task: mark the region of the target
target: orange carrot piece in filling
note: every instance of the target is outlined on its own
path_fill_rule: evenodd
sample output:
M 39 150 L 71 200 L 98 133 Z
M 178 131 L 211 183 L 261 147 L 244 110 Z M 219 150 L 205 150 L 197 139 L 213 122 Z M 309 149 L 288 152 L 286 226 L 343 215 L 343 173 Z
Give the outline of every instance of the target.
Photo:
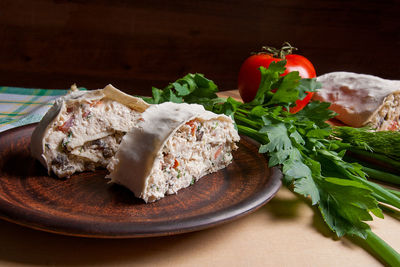
M 179 163 L 175 158 L 173 168 L 176 169 L 179 165 Z

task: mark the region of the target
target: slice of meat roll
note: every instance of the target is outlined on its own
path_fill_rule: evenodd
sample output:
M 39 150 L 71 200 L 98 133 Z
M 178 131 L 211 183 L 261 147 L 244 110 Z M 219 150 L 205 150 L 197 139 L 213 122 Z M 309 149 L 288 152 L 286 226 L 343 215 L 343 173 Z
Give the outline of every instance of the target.
M 399 130 L 400 117 L 400 81 L 383 79 L 376 76 L 346 72 L 333 72 L 318 77 L 317 80 L 322 83 L 322 89 L 315 93 L 313 99 L 331 103 L 330 109 L 338 113 L 337 119 L 350 126 L 355 127 L 370 126 L 377 130 Z
M 116 89 L 111 84 L 102 89 L 90 91 L 72 91 L 67 95 L 56 100 L 54 105 L 48 111 L 32 134 L 31 143 L 31 154 L 41 162 L 48 170 L 49 174 L 52 172 L 59 177 L 70 177 L 73 173 L 89 170 L 93 171 L 98 167 L 106 167 L 117 150 L 124 134 L 132 129 L 141 119 L 141 113 L 149 107 L 143 100 L 128 95 Z
M 152 202 L 160 199 L 169 194 L 175 194 L 178 190 L 188 187 L 202 177 L 225 167 L 232 161 L 232 151 L 238 148 L 235 143 L 239 141 L 239 136 L 231 119 L 224 115 L 219 115 L 205 110 L 201 105 L 193 104 L 175 104 L 170 102 L 149 107 L 143 114 L 143 120 L 138 128 L 134 128 L 124 136 L 119 149 L 107 168 L 110 172 L 109 177 L 112 182 L 123 185 L 132 191 L 137 197 L 141 198 L 146 202 Z

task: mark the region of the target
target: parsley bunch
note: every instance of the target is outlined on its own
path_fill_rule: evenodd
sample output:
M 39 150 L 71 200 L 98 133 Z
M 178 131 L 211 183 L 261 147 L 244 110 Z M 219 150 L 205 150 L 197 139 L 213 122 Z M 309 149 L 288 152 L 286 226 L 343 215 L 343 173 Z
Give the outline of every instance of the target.
M 311 102 L 302 110 L 295 114 L 288 112 L 289 108 L 295 105 L 296 100 L 304 98 L 307 92 L 312 92 L 320 88 L 320 84 L 314 79 L 302 79 L 297 72 L 292 72 L 284 76 L 280 76 L 285 70 L 286 61 L 272 62 L 268 68 L 260 67 L 261 77 L 261 83 L 255 99 L 249 103 L 242 103 L 231 98 L 218 98 L 216 94 L 218 90 L 216 85 L 201 74 L 189 74 L 163 89 L 152 88 L 152 98 L 143 98 L 150 103 L 161 103 L 166 101 L 196 103 L 201 104 L 207 109 L 220 114 L 225 114 L 232 117 L 240 134 L 248 136 L 260 142 L 259 152 L 266 154 L 269 158 L 269 166 L 280 166 L 284 177 L 283 182 L 289 189 L 311 200 L 312 204 L 317 206 L 324 220 L 330 229 L 339 237 L 346 235 L 351 236 L 357 236 L 388 264 L 393 265 L 400 265 L 400 255 L 392 248 L 372 232 L 366 221 L 372 221 L 371 213 L 382 219 L 383 215 L 378 202 L 384 203 L 400 209 L 400 198 L 396 193 L 366 179 L 367 175 L 360 164 L 343 160 L 346 151 L 351 145 L 334 136 L 333 128 L 325 122 L 336 114 L 328 109 L 330 103 Z

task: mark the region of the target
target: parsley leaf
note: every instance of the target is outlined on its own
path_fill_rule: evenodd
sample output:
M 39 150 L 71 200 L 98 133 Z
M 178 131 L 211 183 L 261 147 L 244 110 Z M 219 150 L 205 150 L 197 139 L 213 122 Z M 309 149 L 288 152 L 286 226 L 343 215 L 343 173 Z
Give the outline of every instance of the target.
M 271 62 L 268 68 L 260 67 L 261 79 L 260 86 L 254 99 L 250 103 L 250 105 L 258 105 L 263 104 L 269 100 L 273 94 L 270 92 L 274 89 L 274 85 L 280 80 L 280 75 L 284 73 L 285 69 L 286 61 L 283 60 L 278 62 Z
M 295 114 L 296 117 L 299 122 L 311 123 L 311 125 L 314 124 L 319 127 L 328 127 L 328 125 L 326 121 L 336 116 L 336 113 L 328 109 L 330 105 L 331 104 L 326 102 L 312 101 L 306 107 Z
M 260 153 L 263 153 L 276 151 L 287 150 L 292 148 L 291 141 L 287 133 L 287 129 L 285 125 L 282 123 L 276 123 L 278 124 L 267 125 L 263 127 L 260 129 L 260 133 L 267 133 L 268 137 L 270 141 L 268 144 L 261 145 L 260 148 Z
M 287 108 L 288 109 L 290 105 L 293 105 L 299 97 L 299 92 L 297 88 L 299 84 L 299 82 L 301 78 L 298 73 L 299 72 L 291 72 L 286 75 L 283 78 L 278 88 L 266 105 L 280 104 Z
M 299 99 L 303 99 L 308 95 L 307 92 L 315 92 L 319 89 L 322 88 L 322 84 L 318 82 L 317 81 L 316 79 L 312 79 L 304 78 L 306 79 L 301 79 L 297 88 L 299 92 Z

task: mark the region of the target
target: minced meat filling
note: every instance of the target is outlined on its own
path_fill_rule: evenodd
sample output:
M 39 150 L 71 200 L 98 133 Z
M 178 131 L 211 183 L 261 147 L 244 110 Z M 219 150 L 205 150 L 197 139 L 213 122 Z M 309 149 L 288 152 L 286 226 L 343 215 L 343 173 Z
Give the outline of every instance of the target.
M 180 189 L 188 186 L 207 174 L 215 171 L 229 164 L 232 160 L 232 150 L 237 148 L 233 139 L 236 133 L 230 122 L 223 121 L 215 119 L 207 121 L 193 120 L 181 126 L 167 142 L 157 156 L 151 173 L 148 182 L 143 198 L 150 202 L 158 199 L 162 197 L 166 194 L 174 194 Z
M 375 129 L 382 131 L 388 130 L 393 131 L 400 131 L 400 93 L 396 93 L 394 94 L 390 94 L 385 100 L 385 101 L 378 111 L 375 117 L 374 116 L 369 124 Z
M 48 160 L 50 169 L 59 177 L 68 177 L 74 173 L 89 170 L 93 171 L 98 167 L 106 167 L 110 160 L 115 154 L 122 139 L 123 135 L 133 127 L 141 117 L 140 113 L 129 108 L 115 101 L 108 99 L 100 99 L 102 100 L 84 101 L 69 101 L 61 112 L 58 120 L 52 125 L 44 139 L 45 145 L 44 155 Z
M 87 142 L 83 145 L 71 151 L 68 151 L 60 145 L 56 151 L 48 151 L 47 146 L 45 150 L 45 155 L 52 157 L 51 166 L 51 170 L 59 177 L 68 177 L 74 173 L 88 170 L 93 171 L 99 167 L 106 167 L 116 152 L 120 143 L 124 133 L 118 132 L 113 135 Z

